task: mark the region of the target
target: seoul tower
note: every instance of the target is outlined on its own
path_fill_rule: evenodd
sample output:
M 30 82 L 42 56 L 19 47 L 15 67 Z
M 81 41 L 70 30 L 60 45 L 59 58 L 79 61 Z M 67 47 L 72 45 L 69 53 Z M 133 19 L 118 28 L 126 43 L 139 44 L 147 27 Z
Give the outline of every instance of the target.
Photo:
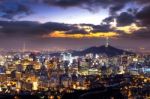
M 109 39 L 110 38 L 106 37 L 106 42 L 105 47 L 108 47 L 109 45 Z

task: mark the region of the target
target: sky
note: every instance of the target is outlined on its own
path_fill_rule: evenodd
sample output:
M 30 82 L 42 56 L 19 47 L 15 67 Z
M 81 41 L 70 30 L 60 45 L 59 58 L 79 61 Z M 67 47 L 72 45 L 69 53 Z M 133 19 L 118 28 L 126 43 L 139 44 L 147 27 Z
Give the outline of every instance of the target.
M 150 0 L 0 0 L 0 50 L 8 51 L 11 50 L 22 50 L 25 44 L 26 50 L 47 51 L 60 51 L 72 49 L 73 50 L 78 50 L 86 48 L 93 46 L 100 46 L 105 44 L 106 38 L 109 38 L 109 44 L 118 48 L 124 49 L 148 51 L 150 50 L 149 42 L 150 42 Z

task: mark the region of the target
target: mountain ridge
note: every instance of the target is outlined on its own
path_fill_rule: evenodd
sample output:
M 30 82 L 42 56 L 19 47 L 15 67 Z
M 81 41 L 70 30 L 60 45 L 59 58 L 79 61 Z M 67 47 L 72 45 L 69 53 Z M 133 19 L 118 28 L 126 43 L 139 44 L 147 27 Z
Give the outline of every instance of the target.
M 126 54 L 135 54 L 132 52 L 126 51 L 122 49 L 119 49 L 109 45 L 107 47 L 104 45 L 100 46 L 96 47 L 98 46 L 93 46 L 88 48 L 81 51 L 73 51 L 69 53 L 72 53 L 73 56 L 83 56 L 90 53 L 95 54 L 105 54 L 109 56 L 114 56 L 121 55 L 125 53 Z M 56 55 L 57 56 L 61 53 L 54 53 L 50 55 L 54 56 Z

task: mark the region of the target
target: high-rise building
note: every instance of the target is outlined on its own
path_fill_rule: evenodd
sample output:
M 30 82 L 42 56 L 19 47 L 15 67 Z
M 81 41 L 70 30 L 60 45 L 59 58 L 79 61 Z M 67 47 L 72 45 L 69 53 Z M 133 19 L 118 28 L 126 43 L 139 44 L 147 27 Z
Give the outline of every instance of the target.
M 69 63 L 72 63 L 73 62 L 73 58 L 71 53 L 61 53 L 61 57 L 63 61 L 69 61 Z

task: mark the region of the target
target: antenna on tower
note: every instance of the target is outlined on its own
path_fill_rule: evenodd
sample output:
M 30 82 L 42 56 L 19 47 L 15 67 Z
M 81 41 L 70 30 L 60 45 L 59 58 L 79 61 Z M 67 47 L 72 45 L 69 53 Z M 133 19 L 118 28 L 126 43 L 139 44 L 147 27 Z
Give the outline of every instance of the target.
M 105 47 L 108 47 L 109 45 L 109 39 L 110 38 L 106 37 L 106 42 Z

